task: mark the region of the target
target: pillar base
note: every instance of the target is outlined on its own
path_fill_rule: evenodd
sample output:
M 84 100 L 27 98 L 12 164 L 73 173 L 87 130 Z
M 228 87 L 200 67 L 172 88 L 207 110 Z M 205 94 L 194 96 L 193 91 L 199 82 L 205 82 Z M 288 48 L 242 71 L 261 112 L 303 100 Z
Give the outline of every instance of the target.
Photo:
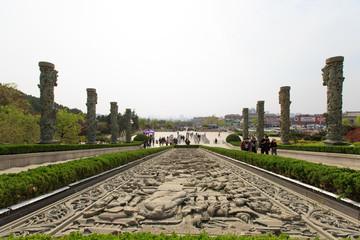
M 60 142 L 57 140 L 42 140 L 38 142 L 36 143 L 38 144 L 57 144 Z
M 322 142 L 324 142 L 324 145 L 328 146 L 341 145 L 346 145 L 346 143 L 340 140 L 334 140 L 328 139 Z

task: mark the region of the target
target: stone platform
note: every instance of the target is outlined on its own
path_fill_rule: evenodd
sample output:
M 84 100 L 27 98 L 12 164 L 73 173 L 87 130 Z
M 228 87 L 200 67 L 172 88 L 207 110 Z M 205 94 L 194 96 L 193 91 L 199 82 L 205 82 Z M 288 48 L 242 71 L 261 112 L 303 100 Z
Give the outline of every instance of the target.
M 249 234 L 284 233 L 294 237 L 308 238 L 318 236 L 324 238 L 331 238 L 348 237 L 355 238 L 360 236 L 359 228 L 360 222 L 342 213 L 324 206 L 319 203 L 302 196 L 291 190 L 252 173 L 232 163 L 201 149 L 172 149 L 123 172 L 107 180 L 77 193 L 6 225 L 0 228 L 0 237 L 6 237 L 12 232 L 16 235 L 42 233 L 46 233 L 58 236 L 78 231 L 85 234 L 103 233 L 144 232 L 160 233 L 197 234 L 205 230 L 209 235 L 230 234 Z

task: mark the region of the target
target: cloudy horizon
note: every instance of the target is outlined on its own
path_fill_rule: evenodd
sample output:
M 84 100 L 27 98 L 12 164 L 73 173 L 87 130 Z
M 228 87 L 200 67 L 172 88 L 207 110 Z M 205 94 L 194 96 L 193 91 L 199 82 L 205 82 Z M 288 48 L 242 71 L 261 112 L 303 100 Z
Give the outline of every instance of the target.
M 114 1 L 85 1 L 5 0 L 0 2 L 1 33 L 0 60 L 1 66 L 0 83 L 16 83 L 20 91 L 39 97 L 39 61 L 51 62 L 59 72 L 58 85 L 55 89 L 55 101 L 60 104 L 86 112 L 86 88 L 96 88 L 98 95 L 97 114 L 109 114 L 111 101 L 118 102 L 119 112 L 124 112 L 126 108 L 135 109 L 139 116 L 158 116 L 163 118 L 182 115 L 186 117 L 234 114 L 241 114 L 243 107 L 255 108 L 258 100 L 265 100 L 265 111 L 280 113 L 278 94 L 281 86 L 291 86 L 291 113 L 320 114 L 326 112 L 326 88 L 322 84 L 321 70 L 327 58 L 335 56 L 344 56 L 343 111 L 360 111 L 357 98 L 360 87 L 360 31 L 360 2 L 355 0 L 307 0 L 208 1 Z

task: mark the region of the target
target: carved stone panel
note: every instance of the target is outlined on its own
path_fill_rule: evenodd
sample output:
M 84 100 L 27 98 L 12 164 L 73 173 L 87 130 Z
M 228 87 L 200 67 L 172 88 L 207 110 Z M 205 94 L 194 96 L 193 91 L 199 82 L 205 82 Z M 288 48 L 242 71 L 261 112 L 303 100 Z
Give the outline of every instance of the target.
M 76 231 L 84 234 L 99 233 L 149 232 L 158 233 L 198 234 L 205 230 L 210 235 L 228 234 L 247 235 L 273 233 L 278 234 L 282 233 L 288 234 L 292 237 L 311 238 L 318 236 L 324 238 L 333 238 L 346 237 L 355 238 L 360 236 L 359 227 L 359 221 L 347 218 L 336 211 L 330 210 L 283 187 L 275 184 L 261 177 L 248 172 L 236 165 L 200 149 L 173 149 L 87 189 L 23 218 L 15 223 L 0 228 L 0 237 L 7 237 L 12 231 L 16 236 L 25 234 L 45 233 L 60 236 Z

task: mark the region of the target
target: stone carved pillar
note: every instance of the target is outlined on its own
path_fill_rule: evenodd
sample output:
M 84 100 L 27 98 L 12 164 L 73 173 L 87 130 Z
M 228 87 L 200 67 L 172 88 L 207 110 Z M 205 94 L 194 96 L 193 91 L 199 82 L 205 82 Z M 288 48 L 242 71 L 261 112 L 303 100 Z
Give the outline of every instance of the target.
M 131 142 L 132 127 L 131 124 L 131 109 L 126 109 L 126 114 L 125 112 L 126 118 L 126 142 L 129 143 Z
M 257 103 L 257 107 L 256 109 L 258 117 L 257 132 L 257 136 L 258 140 L 261 140 L 264 136 L 264 101 L 258 101 Z
M 323 85 L 327 87 L 327 112 L 324 114 L 326 118 L 325 122 L 327 129 L 327 139 L 324 143 L 327 145 L 343 145 L 344 143 L 342 140 L 342 96 L 343 82 L 345 78 L 343 76 L 343 66 L 344 56 L 337 56 L 330 58 L 326 59 L 326 64 L 322 71 L 323 81 Z
M 290 86 L 284 86 L 280 88 L 279 95 L 279 104 L 281 105 L 280 116 L 280 133 L 282 144 L 290 144 L 290 116 L 290 103 L 291 105 L 290 96 Z
M 110 108 L 111 114 L 111 142 L 112 144 L 116 144 L 118 139 L 119 132 L 118 119 L 118 107 L 117 102 L 110 102 L 111 106 L 111 110 Z
M 96 89 L 91 88 L 87 88 L 87 113 L 86 117 L 87 123 L 87 144 L 96 144 L 97 127 L 96 112 L 97 96 Z
M 248 122 L 248 108 L 243 108 L 242 114 L 243 120 L 243 139 L 247 138 L 249 137 Z
M 54 69 L 55 68 L 54 64 L 47 62 L 39 62 L 40 72 L 41 70 L 40 79 L 40 83 L 38 86 L 40 90 L 40 109 L 41 115 L 40 122 L 40 140 L 39 144 L 49 144 L 58 142 L 54 139 L 55 131 L 55 127 L 57 116 L 57 109 L 54 108 L 54 87 L 57 86 L 57 73 L 59 72 Z

